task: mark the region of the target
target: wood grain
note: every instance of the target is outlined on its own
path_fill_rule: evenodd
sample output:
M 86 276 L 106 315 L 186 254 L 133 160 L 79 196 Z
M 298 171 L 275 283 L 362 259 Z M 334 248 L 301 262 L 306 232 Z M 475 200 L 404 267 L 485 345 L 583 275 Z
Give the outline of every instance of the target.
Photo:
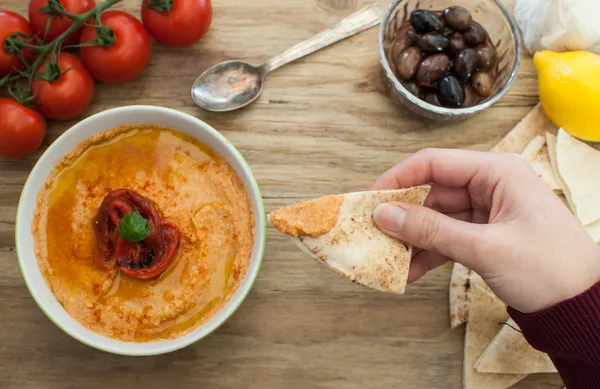
M 169 355 L 145 358 L 118 357 L 88 348 L 67 336 L 47 319 L 32 300 L 21 278 L 14 248 L 14 221 L 21 188 L 40 153 L 75 122 L 50 123 L 43 150 L 23 161 L 0 160 L 0 389 L 100 388 L 263 388 L 461 388 L 464 329 L 449 330 L 447 294 L 450 267 L 441 268 L 411 287 L 405 297 L 386 295 L 351 284 L 304 256 L 292 243 L 269 228 L 266 257 L 255 287 L 237 313 L 215 333 L 195 345 Z M 265 197 L 267 211 L 295 201 L 328 194 L 365 189 L 386 169 L 423 147 L 445 147 L 489 150 L 537 101 L 537 82 L 531 59 L 525 57 L 516 83 L 502 101 L 468 122 L 443 127 L 427 124 L 404 115 L 385 97 L 378 64 L 376 29 L 372 29 L 283 68 L 269 76 L 262 96 L 254 105 L 235 113 L 211 114 L 194 107 L 188 92 L 195 77 L 214 63 L 239 57 L 259 63 L 330 25 L 367 3 L 359 0 L 214 0 L 214 24 L 205 39 L 190 49 L 178 50 L 155 46 L 151 64 L 141 78 L 121 86 L 98 85 L 95 100 L 85 115 L 128 104 L 153 104 L 178 109 L 201 118 L 217 128 L 237 146 L 252 167 Z M 560 379 L 555 375 L 531 376 L 515 388 L 560 388 Z M 26 1 L 4 0 L 3 7 L 26 15 Z M 139 1 L 126 0 L 118 6 L 139 16 Z

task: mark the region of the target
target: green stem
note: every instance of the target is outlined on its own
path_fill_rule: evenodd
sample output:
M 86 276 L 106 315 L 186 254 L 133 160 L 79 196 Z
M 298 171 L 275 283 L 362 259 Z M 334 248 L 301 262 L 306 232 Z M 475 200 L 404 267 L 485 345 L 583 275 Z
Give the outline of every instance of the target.
M 7 76 L 3 78 L 0 78 L 0 88 L 1 88 L 5 85 L 6 85 L 15 81 L 17 81 L 23 78 L 23 76 L 19 74 L 12 76 Z
M 50 53 L 54 52 L 69 35 L 80 27 L 90 18 L 100 14 L 105 10 L 121 1 L 122 0 L 105 0 L 95 8 L 85 13 L 77 15 L 72 15 L 73 23 L 69 28 L 51 42 L 38 47 L 39 54 L 30 67 L 35 74 L 36 71 Z M 34 77 L 30 77 L 28 81 L 28 90 L 31 91 L 33 81 Z

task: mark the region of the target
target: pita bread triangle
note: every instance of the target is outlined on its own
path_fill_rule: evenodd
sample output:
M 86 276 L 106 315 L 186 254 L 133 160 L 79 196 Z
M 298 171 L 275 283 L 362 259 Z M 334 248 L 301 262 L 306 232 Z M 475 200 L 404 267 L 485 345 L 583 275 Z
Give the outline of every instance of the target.
M 270 222 L 282 233 L 290 235 L 296 244 L 305 252 L 318 261 L 326 265 L 343 276 L 361 285 L 385 292 L 403 294 L 406 286 L 412 251 L 410 246 L 381 232 L 376 226 L 373 220 L 373 212 L 379 204 L 391 202 L 404 202 L 422 205 L 430 190 L 429 184 L 400 190 L 358 192 L 325 197 L 285 207 L 271 213 L 269 217 Z M 324 224 L 330 216 L 333 203 L 340 207 L 333 212 L 333 222 L 329 230 L 315 233 L 315 226 Z
M 465 337 L 465 342 L 463 384 L 463 389 L 505 389 L 510 387 L 523 379 L 527 375 L 521 374 L 501 374 L 489 373 L 483 374 L 476 371 L 475 364 L 478 359 L 499 331 L 500 327 L 499 323 L 506 321 L 509 317 L 504 304 L 493 294 L 481 288 L 477 285 L 473 285 L 472 298 Z
M 557 193 L 562 193 L 562 189 L 556 180 L 552 168 L 545 136 L 537 135 L 530 141 L 521 154 L 530 165 L 534 171 L 547 187 Z
M 595 173 L 596 167 L 600 166 L 600 152 L 592 147 L 568 134 L 562 129 L 560 129 L 557 136 L 556 149 L 556 155 L 557 169 L 566 186 L 565 194 L 573 206 L 573 211 L 584 227 L 592 224 L 600 219 L 600 202 L 598 197 L 600 193 L 600 175 L 590 173 Z
M 459 263 L 455 263 L 452 271 L 449 295 L 451 328 L 453 329 L 468 321 L 469 311 L 473 286 L 476 285 L 485 290 L 491 292 L 491 290 L 482 278 L 475 272 L 467 268 Z
M 493 147 L 490 151 L 495 152 L 516 153 L 520 154 L 531 140 L 538 135 L 543 135 L 547 132 L 555 133 L 557 128 L 550 120 L 545 113 L 540 102 L 504 137 L 504 138 Z
M 570 202 L 570 196 L 568 196 L 568 189 L 558 171 L 558 167 L 556 157 L 556 144 L 557 140 L 556 135 L 550 133 L 546 133 L 546 143 L 549 156 L 554 177 L 559 186 L 562 190 L 562 195 L 558 196 L 569 209 L 573 211 L 574 207 Z
M 557 371 L 548 355 L 533 348 L 527 341 L 519 329 L 518 325 L 510 318 L 507 323 L 500 331 L 489 345 L 476 363 L 476 370 L 480 373 L 526 374 L 545 373 L 556 373 Z
M 469 297 L 468 295 L 470 287 L 470 276 L 471 270 L 458 263 L 455 263 L 452 270 L 449 294 L 450 318 L 451 328 L 453 329 L 468 321 L 469 301 Z

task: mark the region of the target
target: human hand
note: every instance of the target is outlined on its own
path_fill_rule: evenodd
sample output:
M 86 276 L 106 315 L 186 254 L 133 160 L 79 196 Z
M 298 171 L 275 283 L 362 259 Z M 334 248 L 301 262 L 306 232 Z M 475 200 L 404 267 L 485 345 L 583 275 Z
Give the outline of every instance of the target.
M 402 203 L 381 205 L 375 210 L 374 221 L 383 232 L 415 246 L 408 282 L 414 282 L 426 273 L 450 260 L 456 261 L 477 272 L 506 304 L 524 313 L 536 312 L 582 293 L 600 279 L 600 250 L 579 222 L 552 192 L 544 184 L 522 158 L 516 154 L 490 153 L 460 150 L 428 149 L 419 152 L 389 170 L 378 179 L 373 189 L 380 190 L 401 188 L 430 183 L 432 189 L 423 207 Z

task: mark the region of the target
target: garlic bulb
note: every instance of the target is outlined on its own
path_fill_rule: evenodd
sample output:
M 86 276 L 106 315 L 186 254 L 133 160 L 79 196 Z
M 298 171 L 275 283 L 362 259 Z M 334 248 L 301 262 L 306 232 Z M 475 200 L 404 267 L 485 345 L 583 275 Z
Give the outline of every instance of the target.
M 517 24 L 521 30 L 525 47 L 532 54 L 540 50 L 564 51 L 585 50 L 593 46 L 600 38 L 600 0 L 517 0 L 514 13 Z

